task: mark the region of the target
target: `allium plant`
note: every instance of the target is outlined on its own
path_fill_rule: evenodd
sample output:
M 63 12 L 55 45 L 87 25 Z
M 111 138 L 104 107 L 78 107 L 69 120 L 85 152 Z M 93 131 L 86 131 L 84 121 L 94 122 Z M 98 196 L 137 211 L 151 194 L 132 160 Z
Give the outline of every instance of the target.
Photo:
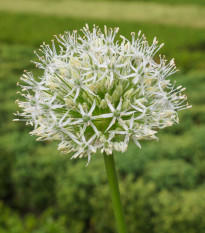
M 157 139 L 156 134 L 158 130 L 170 126 L 179 121 L 177 112 L 190 107 L 186 102 L 187 97 L 183 94 L 184 88 L 171 83 L 168 77 L 177 71 L 173 59 L 168 63 L 163 55 L 154 60 L 155 55 L 164 44 L 159 45 L 155 37 L 153 43 L 149 45 L 144 35 L 131 33 L 131 42 L 121 35 L 121 42 L 115 40 L 119 28 L 109 29 L 105 26 L 103 32 L 95 25 L 91 32 L 87 24 L 79 35 L 77 31 L 67 32 L 63 35 L 56 36 L 57 47 L 52 39 L 52 45 L 42 44 L 39 53 L 35 52 L 40 62 L 34 62 L 38 68 L 43 71 L 41 76 L 36 77 L 31 73 L 26 71 L 21 78 L 23 84 L 21 84 L 23 100 L 17 100 L 18 105 L 23 111 L 17 114 L 20 120 L 26 121 L 27 125 L 31 125 L 35 128 L 30 134 L 39 136 L 37 140 L 59 140 L 58 150 L 64 153 L 73 152 L 71 158 L 78 158 L 87 157 L 89 162 L 93 153 L 99 150 L 104 154 L 108 174 L 109 172 L 109 164 L 114 164 L 112 156 L 113 151 L 126 152 L 130 139 L 140 148 L 140 140 L 148 140 Z M 118 225 L 119 232 L 126 232 L 125 227 Z M 116 168 L 110 167 L 111 174 Z

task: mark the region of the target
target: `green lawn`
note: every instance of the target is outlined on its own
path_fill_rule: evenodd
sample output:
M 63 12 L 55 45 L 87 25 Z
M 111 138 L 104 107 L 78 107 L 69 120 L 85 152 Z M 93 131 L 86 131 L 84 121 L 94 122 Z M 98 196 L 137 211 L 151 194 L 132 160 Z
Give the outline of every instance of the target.
M 127 2 L 142 2 L 149 3 L 153 2 L 156 3 L 160 3 L 172 5 L 188 5 L 186 4 L 191 5 L 189 4 L 194 5 L 205 5 L 205 4 L 204 0 L 165 0 L 167 1 L 161 0 L 127 0 Z M 80 0 L 82 1 L 86 1 L 84 2 L 91 1 L 100 1 L 117 2 L 121 2 L 124 0 Z M 63 0 L 52 0 L 58 2 Z M 50 1 L 48 0 L 43 0 L 46 1 Z
M 166 25 L 172 25 L 201 28 L 205 28 L 205 6 L 193 5 L 171 5 L 163 4 L 152 2 L 138 2 L 132 1 L 128 2 L 114 1 L 66 1 L 50 1 L 22 0 L 18 0 L 18 4 L 15 4 L 17 0 L 8 0 L 6 1 L 0 1 L 0 10 L 3 11 L 25 13 L 34 13 L 50 15 L 64 16 L 77 18 L 82 20 L 93 19 L 109 20 L 119 22 L 119 21 L 140 22 L 149 22 L 161 24 Z

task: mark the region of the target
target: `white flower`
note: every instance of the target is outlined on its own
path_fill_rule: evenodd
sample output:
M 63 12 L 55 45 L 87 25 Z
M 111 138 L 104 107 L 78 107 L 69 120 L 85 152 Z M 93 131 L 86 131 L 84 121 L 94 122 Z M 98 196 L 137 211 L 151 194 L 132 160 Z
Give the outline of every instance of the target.
M 25 83 L 20 85 L 22 89 L 22 100 L 16 101 L 23 112 L 15 114 L 20 118 L 14 120 L 22 120 L 35 127 L 31 134 L 39 136 L 38 140 L 60 140 L 58 148 L 62 153 L 74 152 L 72 158 L 87 157 L 89 162 L 92 154 L 99 150 L 103 153 L 112 154 L 114 150 L 126 152 L 130 138 L 140 148 L 140 140 L 148 140 L 157 139 L 156 134 L 159 129 L 170 126 L 178 121 L 177 111 L 191 107 L 186 102 L 187 97 L 182 93 L 186 88 L 177 87 L 168 80 L 168 76 L 176 72 L 176 68 L 173 59 L 167 64 L 164 56 L 160 56 L 159 63 L 155 63 L 154 56 L 163 45 L 158 45 L 155 37 L 151 46 L 148 43 L 144 35 L 140 36 L 141 31 L 136 38 L 133 32 L 131 41 L 122 36 L 122 42 L 116 41 L 117 29 L 107 29 L 106 25 L 103 32 L 94 26 L 91 32 L 87 25 L 82 30 L 82 36 L 75 31 L 56 36 L 59 45 L 57 49 L 53 40 L 51 47 L 43 43 L 40 49 L 41 54 L 37 54 L 40 62 L 35 62 L 36 66 L 43 71 L 41 77 L 34 77 L 31 72 L 26 72 L 21 79 Z
M 81 114 L 80 118 L 72 119 L 75 121 L 70 124 L 78 125 L 83 124 L 83 128 L 82 133 L 84 133 L 86 129 L 89 125 L 93 128 L 94 132 L 99 136 L 99 132 L 96 127 L 93 123 L 92 120 L 99 118 L 96 116 L 92 116 L 92 114 L 94 110 L 96 105 L 95 101 L 94 99 L 92 106 L 89 111 L 90 112 L 86 111 L 88 110 L 84 111 L 82 105 L 79 104 L 79 110 L 76 110 Z
M 109 113 L 105 115 L 108 117 L 112 117 L 112 119 L 108 127 L 105 132 L 108 131 L 115 123 L 117 119 L 119 123 L 119 124 L 123 126 L 126 126 L 125 123 L 124 123 L 122 118 L 123 116 L 127 116 L 131 115 L 136 111 L 132 111 L 130 112 L 126 110 L 124 111 L 123 112 L 121 108 L 122 106 L 122 99 L 121 97 L 118 105 L 116 109 L 114 107 L 108 99 L 107 102 L 107 103 L 112 113 Z

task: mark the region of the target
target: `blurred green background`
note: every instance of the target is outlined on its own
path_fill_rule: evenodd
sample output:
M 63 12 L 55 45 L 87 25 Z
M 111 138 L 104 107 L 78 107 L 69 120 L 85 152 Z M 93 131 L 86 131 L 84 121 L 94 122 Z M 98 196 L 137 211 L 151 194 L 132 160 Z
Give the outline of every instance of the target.
M 44 142 L 36 142 L 34 137 L 29 136 L 30 129 L 22 123 L 12 122 L 14 112 L 18 109 L 14 102 L 18 97 L 16 84 L 24 70 L 35 70 L 34 66 L 29 60 L 36 60 L 33 50 L 38 48 L 43 41 L 49 42 L 55 34 L 62 33 L 66 30 L 80 29 L 86 23 L 92 25 L 120 27 L 120 33 L 130 38 L 130 32 L 137 32 L 141 29 L 151 43 L 154 36 L 158 37 L 160 43 L 165 42 L 165 46 L 161 51 L 169 60 L 174 57 L 180 72 L 173 76 L 172 80 L 187 87 L 188 99 L 193 108 L 179 113 L 180 124 L 162 131 L 158 134 L 159 142 L 142 142 L 142 150 L 131 144 L 126 154 L 116 154 L 117 168 L 120 180 L 120 186 L 129 233 L 205 233 L 205 227 L 204 215 L 205 209 L 205 71 L 205 0 L 183 0 L 127 1 L 109 0 L 85 1 L 47 0 L 0 0 L 0 139 L 0 233 L 112 233 L 116 232 L 106 175 L 102 156 L 98 154 L 93 156 L 90 165 L 86 167 L 86 159 L 70 161 L 70 155 L 60 155 L 56 148 L 56 143 Z

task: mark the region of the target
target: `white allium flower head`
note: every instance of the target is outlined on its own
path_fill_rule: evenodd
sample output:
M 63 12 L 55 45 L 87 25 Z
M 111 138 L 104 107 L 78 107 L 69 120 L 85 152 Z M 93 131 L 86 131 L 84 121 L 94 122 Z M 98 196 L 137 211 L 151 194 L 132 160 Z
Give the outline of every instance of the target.
M 74 152 L 72 158 L 87 157 L 89 162 L 92 154 L 99 150 L 108 154 L 112 154 L 114 150 L 122 152 L 126 152 L 130 139 L 140 148 L 140 140 L 146 140 L 157 139 L 155 135 L 158 130 L 169 126 L 178 121 L 177 111 L 190 107 L 186 102 L 187 96 L 181 93 L 186 89 L 179 86 L 177 87 L 166 78 L 177 71 L 173 59 L 168 64 L 164 56 L 159 56 L 159 64 L 154 60 L 154 56 L 163 45 L 158 45 L 156 37 L 150 46 L 143 35 L 131 33 L 131 41 L 122 36 L 121 42 L 115 40 L 119 28 L 109 29 L 105 26 L 103 32 L 94 25 L 91 32 L 87 24 L 79 35 L 77 31 L 67 32 L 63 35 L 55 36 L 58 43 L 58 47 L 52 40 L 52 47 L 44 43 L 40 49 L 40 55 L 35 52 L 40 62 L 34 62 L 38 68 L 43 70 L 42 76 L 34 77 L 32 73 L 26 71 L 21 78 L 24 84 L 20 85 L 22 89 L 21 95 L 24 97 L 24 101 L 16 100 L 23 112 L 16 112 L 20 119 L 35 127 L 31 135 L 37 135 L 39 140 L 59 140 L 58 149 L 64 153 Z

